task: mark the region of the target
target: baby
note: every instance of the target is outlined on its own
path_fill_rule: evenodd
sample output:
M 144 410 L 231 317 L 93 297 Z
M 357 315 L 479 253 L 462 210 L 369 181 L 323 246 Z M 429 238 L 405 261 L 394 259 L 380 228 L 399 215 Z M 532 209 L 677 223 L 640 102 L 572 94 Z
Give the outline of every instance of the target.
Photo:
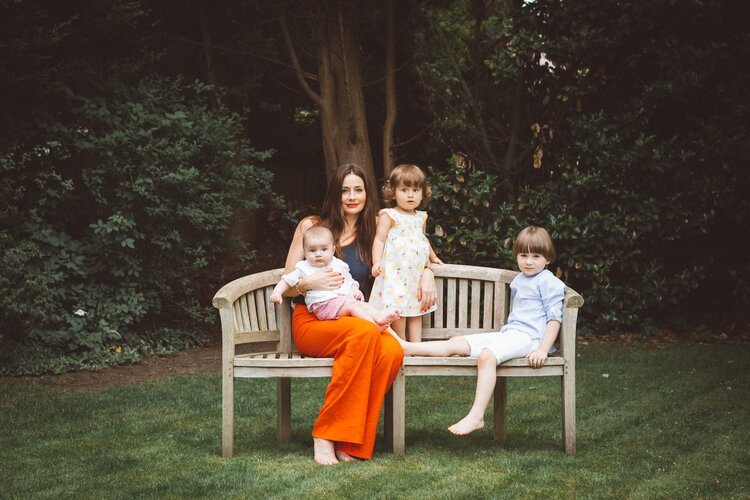
M 331 290 L 308 290 L 304 295 L 308 310 L 320 320 L 337 319 L 342 316 L 353 316 L 368 320 L 376 324 L 381 331 L 400 317 L 398 312 L 380 309 L 366 302 L 357 282 L 352 278 L 347 264 L 334 256 L 335 248 L 331 231 L 321 226 L 316 226 L 307 230 L 303 236 L 303 245 L 305 260 L 298 262 L 292 272 L 282 277 L 269 298 L 271 302 L 282 303 L 282 294 L 296 285 L 302 276 L 309 276 L 329 268 L 342 274 L 346 280 L 339 288 Z

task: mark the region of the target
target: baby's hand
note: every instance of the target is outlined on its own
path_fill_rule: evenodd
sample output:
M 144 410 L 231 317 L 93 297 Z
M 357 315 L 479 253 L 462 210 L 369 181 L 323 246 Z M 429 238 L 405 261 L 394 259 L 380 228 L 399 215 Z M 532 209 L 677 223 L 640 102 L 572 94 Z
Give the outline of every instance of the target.
M 529 365 L 533 368 L 540 368 L 544 365 L 546 360 L 548 356 L 547 352 L 539 349 L 529 352 L 525 357 L 528 361 Z
M 364 297 L 363 293 L 359 290 L 355 290 L 353 293 L 354 298 L 358 301 L 364 301 Z
M 373 265 L 371 272 L 371 273 L 373 277 L 377 277 L 381 274 L 380 269 L 380 263 Z
M 282 298 L 281 294 L 277 292 L 278 293 L 272 293 L 270 297 L 269 298 L 270 301 L 274 303 L 281 304 L 282 302 Z

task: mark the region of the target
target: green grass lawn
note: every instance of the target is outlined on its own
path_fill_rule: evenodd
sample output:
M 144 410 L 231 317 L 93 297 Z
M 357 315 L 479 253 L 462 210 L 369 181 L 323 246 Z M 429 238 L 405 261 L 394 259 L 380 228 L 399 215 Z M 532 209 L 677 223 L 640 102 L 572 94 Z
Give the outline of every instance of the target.
M 313 464 L 310 429 L 325 391 L 325 380 L 294 380 L 292 444 L 280 447 L 275 441 L 275 383 L 270 380 L 238 380 L 235 459 L 220 459 L 220 382 L 218 373 L 177 376 L 157 381 L 97 390 L 57 390 L 37 384 L 6 379 L 0 383 L 0 498 L 162 498 L 363 497 L 460 498 L 507 497 L 536 498 L 544 496 L 607 498 L 750 498 L 750 346 L 673 345 L 663 348 L 599 345 L 578 347 L 578 454 L 566 457 L 561 451 L 559 382 L 554 378 L 513 379 L 509 381 L 508 442 L 503 446 L 492 441 L 490 426 L 463 439 L 449 434 L 445 428 L 465 414 L 473 396 L 473 378 L 407 378 L 407 455 L 396 458 L 380 446 L 373 460 L 323 467 Z

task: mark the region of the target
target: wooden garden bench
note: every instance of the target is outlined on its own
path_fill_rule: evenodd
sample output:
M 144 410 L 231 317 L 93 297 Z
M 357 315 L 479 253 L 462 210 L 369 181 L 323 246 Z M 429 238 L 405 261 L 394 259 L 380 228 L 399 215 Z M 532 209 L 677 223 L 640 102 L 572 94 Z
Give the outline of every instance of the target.
M 291 379 L 306 377 L 331 377 L 333 358 L 311 358 L 301 355 L 294 346 L 291 333 L 291 310 L 289 299 L 278 305 L 269 302 L 268 297 L 281 276 L 283 269 L 277 269 L 242 277 L 222 287 L 213 298 L 213 305 L 219 309 L 222 329 L 222 457 L 233 456 L 234 414 L 234 379 L 243 377 L 256 378 L 275 378 L 277 382 L 277 431 L 280 442 L 289 442 L 291 425 Z M 508 316 L 510 300 L 509 284 L 518 273 L 513 271 L 483 267 L 446 264 L 434 267 L 438 294 L 437 310 L 424 318 L 423 340 L 427 341 L 461 335 L 500 330 Z M 507 377 L 552 376 L 561 378 L 563 448 L 566 453 L 574 453 L 576 448 L 575 409 L 575 334 L 578 308 L 584 303 L 582 297 L 569 287 L 566 293 L 562 326 L 558 339 L 558 354 L 549 357 L 542 368 L 532 369 L 524 358 L 513 359 L 498 365 L 493 414 L 495 440 L 504 441 L 506 434 L 505 419 L 506 411 Z M 477 376 L 476 359 L 465 357 L 417 357 L 407 356 L 386 398 L 385 407 L 385 435 L 395 454 L 405 454 L 406 376 Z M 272 342 L 275 348 L 267 352 L 237 353 L 237 346 L 256 342 Z

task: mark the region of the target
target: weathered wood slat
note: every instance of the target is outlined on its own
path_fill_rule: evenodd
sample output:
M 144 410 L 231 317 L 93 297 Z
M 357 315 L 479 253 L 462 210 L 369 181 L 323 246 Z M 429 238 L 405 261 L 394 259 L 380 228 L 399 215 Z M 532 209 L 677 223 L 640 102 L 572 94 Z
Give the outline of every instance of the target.
M 462 356 L 440 357 L 405 356 L 403 366 L 422 367 L 437 365 L 438 366 L 472 366 L 476 367 L 476 358 Z M 528 367 L 528 361 L 524 358 L 514 358 L 503 363 L 498 367 Z M 556 356 L 549 356 L 544 366 L 563 366 L 565 363 L 564 358 Z
M 241 297 L 239 302 L 240 304 L 240 310 L 242 318 L 241 322 L 243 331 L 251 331 L 252 329 L 249 314 L 249 309 L 247 299 L 247 294 Z
M 437 365 L 427 366 L 413 366 L 405 365 L 402 369 L 404 376 L 476 376 L 477 372 L 476 364 L 465 366 L 458 365 L 452 366 L 441 366 Z M 563 373 L 563 366 L 545 366 L 537 369 L 528 367 L 505 367 L 501 366 L 497 368 L 497 376 L 521 376 L 526 377 L 555 376 L 560 377 Z
M 267 317 L 267 306 L 268 302 L 265 298 L 263 289 L 258 289 L 255 293 L 255 298 L 257 306 L 258 322 L 259 330 L 268 330 Z
M 433 321 L 431 326 L 436 327 L 443 327 L 445 323 L 444 322 L 444 311 L 445 307 L 444 294 L 444 279 L 440 278 L 436 278 L 436 287 L 437 301 L 436 299 L 437 308 L 434 314 Z
M 275 305 L 268 299 L 272 293 L 273 287 L 265 287 L 265 301 L 267 318 L 268 328 L 270 330 L 276 330 L 278 327 L 276 321 Z
M 468 325 L 468 280 L 464 279 L 460 279 L 458 282 L 458 328 L 466 328 Z
M 482 328 L 492 328 L 492 322 L 494 311 L 494 283 L 490 281 L 484 282 L 483 305 L 483 311 Z
M 277 330 L 265 330 L 267 331 L 245 332 L 234 332 L 234 343 L 237 345 L 262 342 L 278 341 L 280 337 L 280 332 Z
M 426 340 L 444 340 L 456 336 L 478 333 L 485 333 L 494 331 L 496 330 L 481 328 L 467 328 L 463 329 L 453 328 L 432 328 L 423 330 L 422 334 L 422 338 Z
M 446 328 L 452 328 L 456 327 L 456 279 L 451 279 L 447 281 L 446 311 Z
M 255 301 L 255 297 L 254 293 L 249 293 L 244 296 L 247 300 L 248 313 L 250 317 L 250 325 L 251 329 L 255 331 L 259 329 L 257 314 L 257 310 Z
M 471 280 L 471 293 L 470 304 L 471 302 L 469 327 L 474 328 L 480 328 L 480 312 L 481 290 L 481 280 Z

